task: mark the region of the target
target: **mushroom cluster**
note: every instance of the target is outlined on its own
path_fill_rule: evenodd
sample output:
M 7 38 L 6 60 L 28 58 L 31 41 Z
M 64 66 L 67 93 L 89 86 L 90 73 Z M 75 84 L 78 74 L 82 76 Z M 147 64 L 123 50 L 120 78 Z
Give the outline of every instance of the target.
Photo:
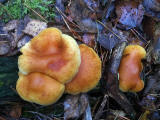
M 22 55 L 18 58 L 19 74 L 19 79 L 17 80 L 16 89 L 21 98 L 27 101 L 35 103 L 42 105 L 49 105 L 54 103 L 63 95 L 64 91 L 71 94 L 77 94 L 82 92 L 86 92 L 90 90 L 95 87 L 100 79 L 101 75 L 101 61 L 100 59 L 93 49 L 83 44 L 79 46 L 76 42 L 72 37 L 62 33 L 59 29 L 55 28 L 47 28 L 41 32 L 29 42 L 24 45 L 21 49 Z
M 119 86 L 120 90 L 122 90 L 124 92 L 137 92 L 141 91 L 144 87 L 144 83 L 142 79 L 141 81 L 140 75 L 143 68 L 143 66 L 141 60 L 146 57 L 146 52 L 144 48 L 138 45 L 128 45 L 125 49 L 123 53 L 123 54 L 119 68 Z

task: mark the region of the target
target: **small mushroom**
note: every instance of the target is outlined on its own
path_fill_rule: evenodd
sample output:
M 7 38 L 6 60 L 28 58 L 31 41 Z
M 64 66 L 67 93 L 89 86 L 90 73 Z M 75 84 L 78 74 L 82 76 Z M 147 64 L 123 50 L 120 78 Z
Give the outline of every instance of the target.
M 128 45 L 125 49 L 123 53 L 123 54 L 119 68 L 119 86 L 120 90 L 122 90 L 124 92 L 129 92 L 127 91 L 133 92 L 137 92 L 141 91 L 144 87 L 144 83 L 142 79 L 141 81 L 140 75 L 141 71 L 142 71 L 143 67 L 141 60 L 146 57 L 146 52 L 144 48 L 138 45 Z
M 79 68 L 79 70 L 77 74 L 73 79 L 73 80 L 65 85 L 65 89 L 66 93 L 73 94 L 73 95 L 81 93 L 87 92 L 95 87 L 98 83 L 101 77 L 101 61 L 99 57 L 93 49 L 89 47 L 84 44 L 83 44 L 79 45 L 79 46 L 81 54 L 81 64 Z
M 17 82 L 16 89 L 21 98 L 27 101 L 36 103 L 42 105 L 49 105 L 55 103 L 62 95 L 64 91 L 65 87 L 64 85 L 58 82 L 54 79 L 41 73 L 31 73 L 27 75 L 24 75 L 20 73 L 19 76 L 19 78 Z

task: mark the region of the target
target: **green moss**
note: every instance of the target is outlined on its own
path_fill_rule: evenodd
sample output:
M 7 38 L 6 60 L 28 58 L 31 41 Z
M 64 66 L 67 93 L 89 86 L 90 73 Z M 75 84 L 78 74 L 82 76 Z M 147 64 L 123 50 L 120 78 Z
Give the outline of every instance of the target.
M 0 82 L 0 87 L 3 86 L 4 83 L 1 81 Z
M 15 19 L 19 19 L 24 18 L 25 15 L 28 15 L 32 17 L 32 18 L 36 18 L 39 16 L 35 14 L 32 10 L 36 11 L 37 12 L 47 20 L 53 20 L 54 16 L 55 16 L 54 11 L 54 6 L 53 8 L 54 0 L 9 0 L 8 2 L 4 4 L 5 5 L 0 4 L 0 19 L 4 21 L 4 22 L 8 22 L 10 20 Z

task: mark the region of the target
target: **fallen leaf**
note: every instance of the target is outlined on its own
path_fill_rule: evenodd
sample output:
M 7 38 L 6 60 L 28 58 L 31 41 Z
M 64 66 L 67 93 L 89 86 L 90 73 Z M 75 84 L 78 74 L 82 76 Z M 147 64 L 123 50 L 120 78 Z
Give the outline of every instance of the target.
M 149 7 L 147 8 L 153 11 L 158 12 L 160 11 L 160 0 L 143 0 L 143 3 L 145 7 Z
M 80 117 L 81 115 L 85 113 L 85 109 L 86 110 L 89 103 L 88 104 L 88 99 L 86 95 L 84 94 L 80 94 L 78 95 L 69 95 L 67 96 L 65 101 L 64 102 L 64 112 L 65 110 L 64 115 L 64 120 L 72 119 L 76 119 Z
M 144 9 L 142 4 L 139 4 L 139 2 L 133 1 L 127 1 L 119 0 L 116 5 L 116 13 L 118 20 L 119 23 L 123 25 L 122 28 L 127 29 L 129 29 L 140 26 L 143 18 L 144 13 Z
M 12 41 L 13 37 L 11 35 L 10 36 L 6 30 L 5 32 L 3 28 L 5 27 L 1 26 L 0 27 L 0 55 L 4 55 L 8 53 L 9 52 L 11 48 L 10 43 Z
M 34 37 L 35 36 L 39 34 L 40 32 L 46 28 L 47 28 L 47 23 L 37 20 L 32 19 L 31 21 L 30 19 L 30 21 L 27 25 L 23 31 L 25 33 Z
M 102 46 L 106 49 L 110 50 L 115 47 L 118 43 L 120 43 L 124 41 L 127 41 L 127 39 L 125 35 L 121 31 L 116 29 L 117 28 L 112 28 L 112 32 L 104 33 L 105 32 L 100 32 L 98 35 L 98 41 L 100 44 Z
M 23 47 L 24 45 L 32 39 L 33 38 L 27 35 L 26 34 L 23 38 L 18 41 L 17 46 L 19 48 Z
M 94 10 L 97 5 L 94 4 L 96 3 L 92 0 L 75 0 L 77 1 L 72 1 L 71 4 L 68 9 L 69 9 L 69 17 L 73 19 L 77 24 L 80 28 L 81 31 L 88 32 L 88 31 L 91 32 L 97 32 L 97 24 L 94 20 L 98 19 L 97 18 L 97 15 L 96 15 Z M 96 9 L 98 9 L 97 7 Z M 93 7 L 90 7 L 91 6 Z
M 143 5 L 145 9 L 145 13 L 146 15 L 151 17 L 156 20 L 160 20 L 160 1 L 158 0 L 143 0 Z
M 4 30 L 7 31 L 11 31 L 17 28 L 18 24 L 18 20 L 12 20 L 10 21 L 5 25 Z
M 83 37 L 82 42 L 89 46 L 93 48 L 95 45 L 95 41 L 96 37 L 95 39 L 95 34 L 84 34 Z
M 82 19 L 81 22 L 78 23 L 78 24 L 80 27 L 82 31 L 87 32 L 97 33 L 97 29 L 102 30 L 103 27 L 99 24 L 93 20 L 89 18 L 84 18 L 86 19 Z

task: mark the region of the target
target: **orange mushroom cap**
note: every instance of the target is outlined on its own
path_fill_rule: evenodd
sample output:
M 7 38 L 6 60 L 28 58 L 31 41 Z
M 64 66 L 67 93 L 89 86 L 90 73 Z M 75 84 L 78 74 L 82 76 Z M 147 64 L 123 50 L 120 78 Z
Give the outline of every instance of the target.
M 22 98 L 27 101 L 36 103 L 42 105 L 49 105 L 56 102 L 62 95 L 64 92 L 65 87 L 64 85 L 49 77 L 41 73 L 31 73 L 27 75 L 24 75 L 20 73 L 19 76 L 19 78 L 16 85 L 16 89 L 18 93 L 21 97 Z
M 44 30 L 39 34 L 21 48 L 22 55 L 20 56 L 18 60 L 19 70 L 20 72 L 26 75 L 32 72 L 38 72 L 43 73 L 49 76 L 62 83 L 65 83 L 70 81 L 76 74 L 81 63 L 80 52 L 78 45 L 75 40 L 71 37 L 67 35 L 61 33 L 61 31 L 56 28 L 48 28 Z
M 119 68 L 119 86 L 120 90 L 122 90 L 124 92 L 129 92 L 127 91 L 133 92 L 137 92 L 141 91 L 144 87 L 144 83 L 142 79 L 141 81 L 140 75 L 141 71 L 142 71 L 143 67 L 141 60 L 146 57 L 146 52 L 144 48 L 138 45 L 128 45 L 125 49 L 123 53 L 123 54 Z
M 73 79 L 73 80 L 65 85 L 65 91 L 70 94 L 74 94 L 73 95 L 83 92 L 86 92 L 90 90 L 96 86 L 100 79 L 101 75 L 101 61 L 100 59 L 93 49 L 83 44 L 79 45 L 81 56 L 81 64 L 79 68 L 79 70 L 77 74 Z

